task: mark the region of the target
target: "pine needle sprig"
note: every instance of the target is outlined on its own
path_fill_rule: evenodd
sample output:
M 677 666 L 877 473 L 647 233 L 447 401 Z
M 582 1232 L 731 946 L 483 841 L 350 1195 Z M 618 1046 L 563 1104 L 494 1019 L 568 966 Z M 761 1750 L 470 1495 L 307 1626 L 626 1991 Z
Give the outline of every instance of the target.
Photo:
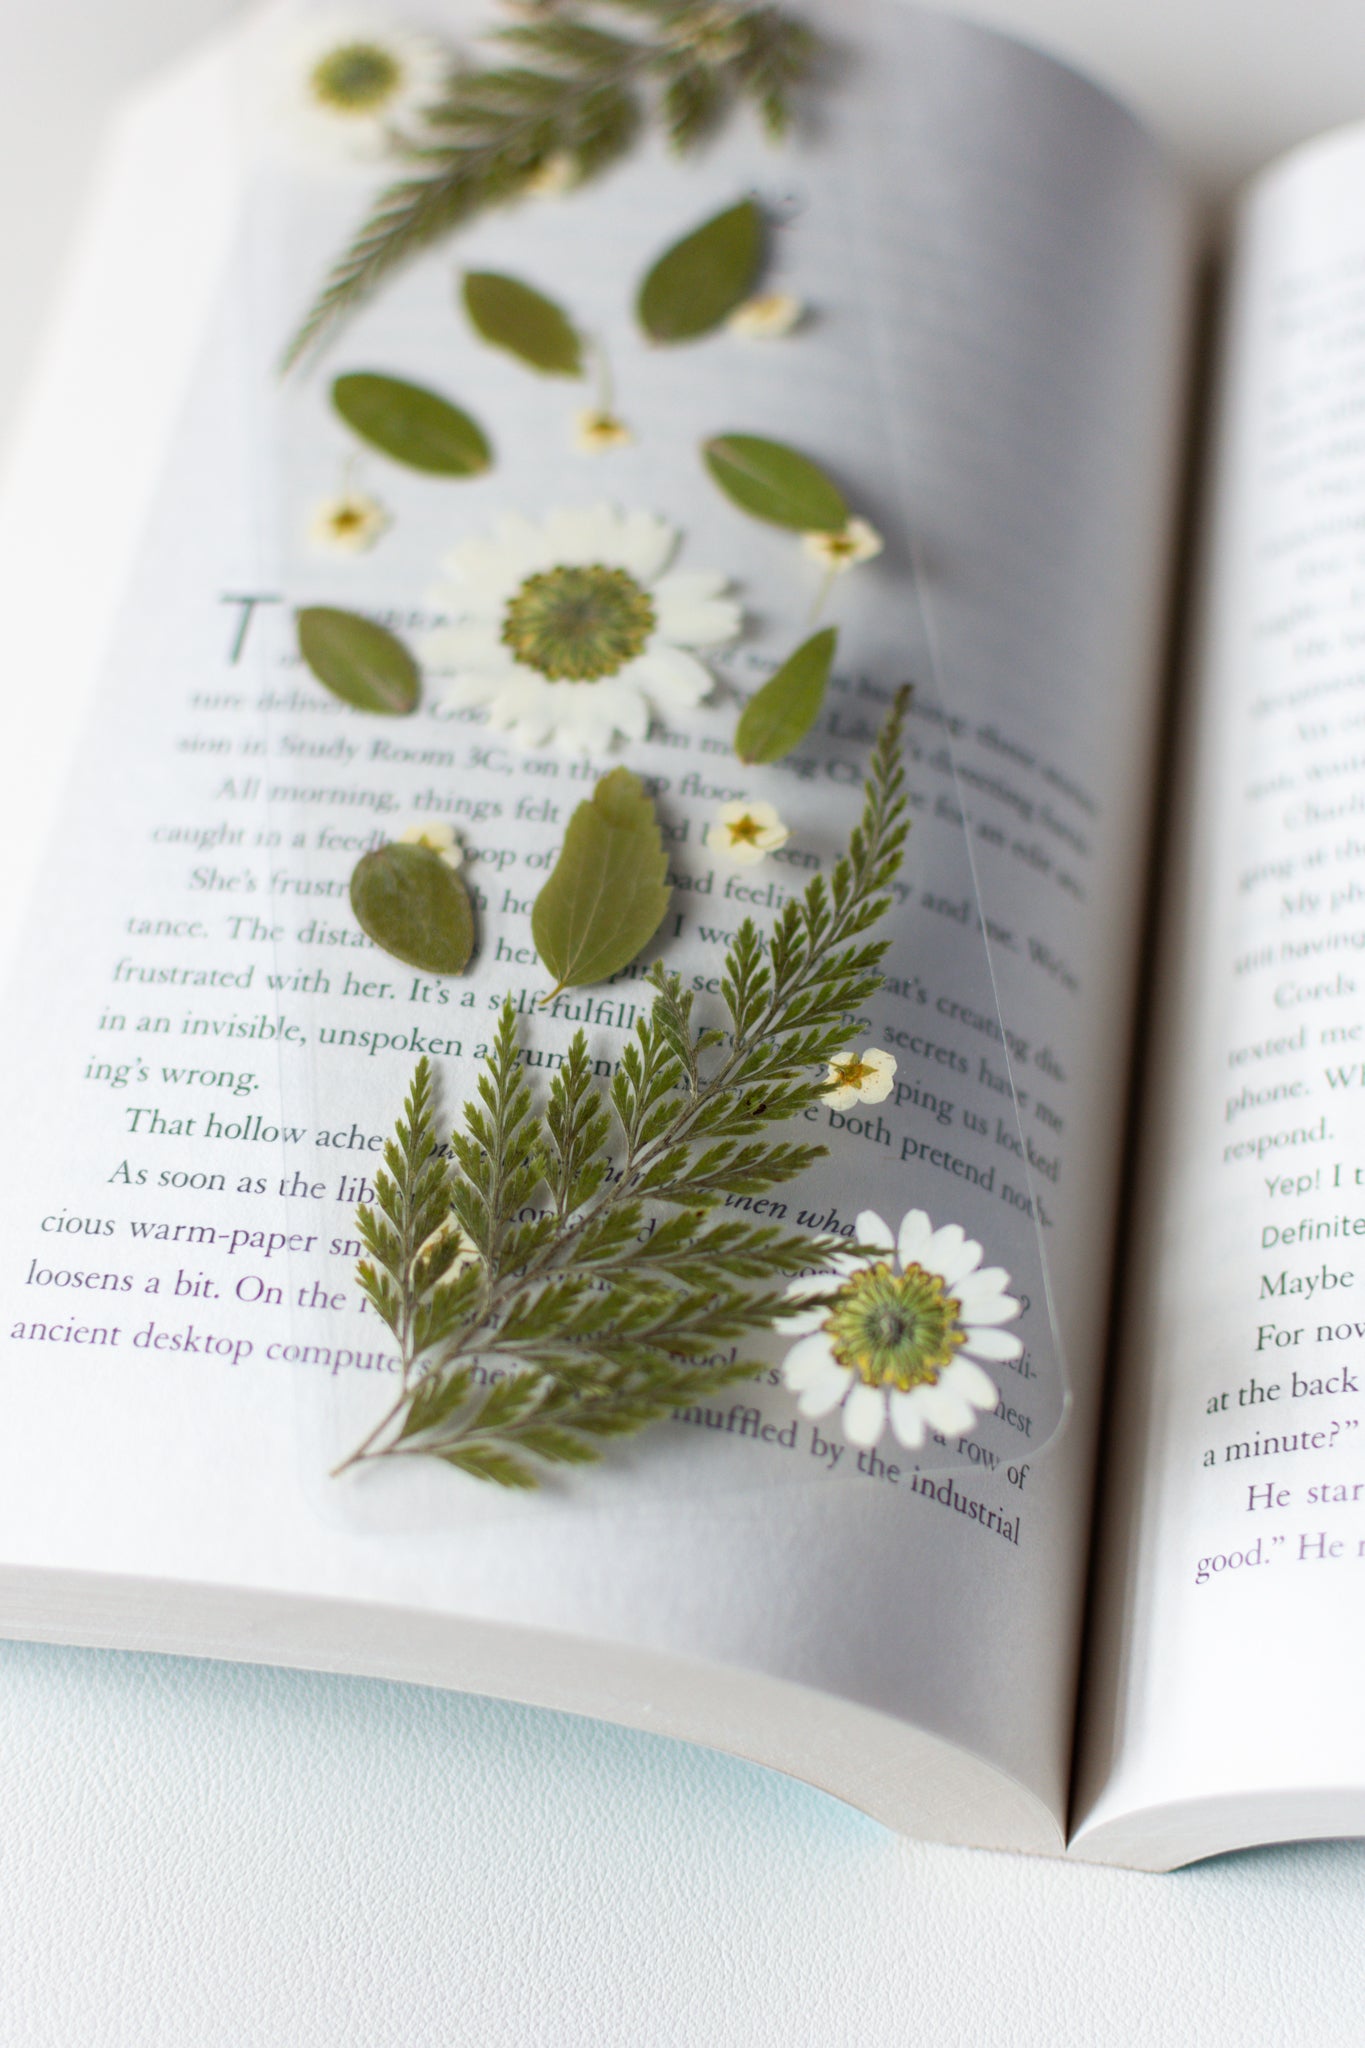
M 532 1488 L 548 1467 L 597 1459 L 606 1440 L 626 1436 L 762 1369 L 744 1347 L 803 1308 L 784 1284 L 848 1245 L 724 1211 L 730 1197 L 746 1203 L 805 1172 L 825 1151 L 774 1130 L 822 1101 L 828 1066 L 845 1050 L 857 1009 L 878 989 L 888 939 L 877 935 L 909 828 L 900 750 L 909 692 L 899 692 L 872 753 L 862 815 L 827 884 L 819 874 L 780 913 L 766 941 L 747 919 L 728 951 L 720 981 L 731 1029 L 695 1025 L 693 996 L 661 962 L 648 975 L 653 997 L 604 1090 L 580 1030 L 554 1074 L 543 1111 L 537 1111 L 522 1063 L 515 1010 L 504 1004 L 494 1040 L 446 1155 L 437 1145 L 429 1064 L 420 1062 L 370 1207 L 357 1214 L 367 1252 L 359 1283 L 400 1346 L 401 1394 L 343 1466 L 421 1455 L 505 1487 Z
M 625 154 L 645 121 L 656 114 L 676 150 L 697 147 L 739 102 L 754 104 L 771 135 L 780 136 L 790 123 L 793 91 L 813 73 L 821 45 L 809 28 L 775 5 L 716 5 L 713 0 L 562 0 L 531 10 L 532 18 L 494 31 L 490 38 L 498 62 L 457 69 L 445 98 L 427 112 L 423 134 L 404 148 L 411 171 L 379 194 L 370 215 L 330 271 L 284 356 L 285 370 L 315 349 L 399 267 L 490 207 L 514 198 L 554 171 L 580 184 Z

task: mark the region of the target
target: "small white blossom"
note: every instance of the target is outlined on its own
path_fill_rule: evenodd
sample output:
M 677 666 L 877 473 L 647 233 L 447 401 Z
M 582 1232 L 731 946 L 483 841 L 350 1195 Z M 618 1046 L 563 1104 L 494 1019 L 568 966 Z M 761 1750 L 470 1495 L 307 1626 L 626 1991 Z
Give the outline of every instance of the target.
M 837 1409 L 847 1440 L 863 1449 L 877 1444 L 888 1422 L 905 1448 L 918 1451 L 930 1429 L 948 1438 L 965 1434 L 998 1402 L 997 1388 L 980 1361 L 1008 1363 L 1022 1356 L 1022 1340 L 1000 1327 L 1020 1314 L 1020 1302 L 1006 1292 L 1010 1276 L 1001 1268 L 981 1268 L 982 1248 L 953 1223 L 935 1230 L 923 1210 L 906 1214 L 896 1238 L 881 1217 L 868 1210 L 855 1219 L 860 1253 L 835 1253 L 828 1268 L 793 1281 L 786 1294 L 797 1302 L 823 1297 L 783 1325 L 798 1336 L 783 1365 L 784 1383 L 799 1396 L 800 1413 L 817 1420 Z
M 408 827 L 398 835 L 399 843 L 420 845 L 437 854 L 445 864 L 453 869 L 458 869 L 463 863 L 464 853 L 452 827 L 443 821 L 430 820 Z
M 419 129 L 424 115 L 446 94 L 451 71 L 450 53 L 433 37 L 395 24 L 386 13 L 366 8 L 345 8 L 313 17 L 281 42 L 273 54 L 274 77 L 271 96 L 280 127 L 314 156 L 373 163 L 392 153 L 401 139 Z
M 732 332 L 746 339 L 764 340 L 781 338 L 790 334 L 802 321 L 805 311 L 803 303 L 793 294 L 775 291 L 754 294 L 737 307 L 729 316 L 727 324 Z
M 704 836 L 705 844 L 739 865 L 753 865 L 787 842 L 789 831 L 774 806 L 768 802 L 729 801 L 722 807 L 719 817 L 708 826 Z
M 379 501 L 364 493 L 349 489 L 315 504 L 309 519 L 308 534 L 310 543 L 317 552 L 352 555 L 368 551 L 391 524 L 390 514 Z
M 525 180 L 519 189 L 521 194 L 543 198 L 558 198 L 571 190 L 580 182 L 581 172 L 577 160 L 568 151 L 557 151 L 548 156 Z
M 842 573 L 880 554 L 884 547 L 883 537 L 865 520 L 854 516 L 840 532 L 810 532 L 802 536 L 802 545 L 806 553 L 832 573 Z
M 857 1103 L 874 1104 L 886 1100 L 891 1091 L 897 1067 L 896 1057 L 881 1049 L 870 1047 L 859 1053 L 852 1053 L 828 1065 L 828 1086 L 824 1095 L 825 1104 L 836 1110 L 843 1110 Z
M 635 436 L 627 424 L 609 410 L 586 409 L 578 411 L 574 417 L 574 444 L 581 453 L 603 453 L 615 448 L 631 444 Z

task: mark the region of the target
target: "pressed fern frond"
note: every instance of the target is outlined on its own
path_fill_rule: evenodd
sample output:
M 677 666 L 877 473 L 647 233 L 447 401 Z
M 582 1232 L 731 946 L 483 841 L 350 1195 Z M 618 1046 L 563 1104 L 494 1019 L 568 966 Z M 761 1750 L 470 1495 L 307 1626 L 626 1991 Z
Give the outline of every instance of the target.
M 628 1434 L 761 1369 L 743 1347 L 799 1309 L 783 1284 L 846 1246 L 722 1213 L 727 1196 L 756 1196 L 801 1174 L 824 1150 L 782 1137 L 780 1127 L 822 1100 L 826 1068 L 847 1045 L 851 1018 L 879 986 L 887 940 L 876 935 L 908 831 L 900 746 L 908 692 L 899 693 L 873 752 L 861 819 L 827 883 L 819 875 L 783 909 L 766 941 L 747 919 L 727 953 L 721 985 L 731 1029 L 699 1028 L 680 978 L 658 963 L 649 974 L 654 1002 L 626 1045 L 608 1092 L 599 1087 L 581 1030 L 554 1076 L 543 1112 L 536 1110 L 521 1062 L 515 1012 L 506 1005 L 473 1101 L 466 1102 L 447 1159 L 437 1151 L 429 1069 L 421 1062 L 377 1186 L 377 1209 L 358 1212 L 369 1259 L 359 1268 L 362 1288 L 399 1343 L 403 1375 L 400 1397 L 344 1465 L 421 1455 L 506 1486 L 531 1487 L 547 1465 L 596 1459 L 603 1440 Z

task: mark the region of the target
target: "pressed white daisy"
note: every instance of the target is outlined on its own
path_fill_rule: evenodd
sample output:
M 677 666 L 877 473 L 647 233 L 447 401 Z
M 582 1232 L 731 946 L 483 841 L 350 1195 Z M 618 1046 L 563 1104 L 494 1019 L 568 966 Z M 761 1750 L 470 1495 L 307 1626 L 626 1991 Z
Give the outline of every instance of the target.
M 628 425 L 610 410 L 587 409 L 578 411 L 574 416 L 574 442 L 579 452 L 602 453 L 631 443 L 635 437 Z
M 897 1066 L 896 1058 L 882 1049 L 870 1047 L 859 1053 L 851 1053 L 829 1064 L 827 1074 L 829 1084 L 824 1095 L 825 1104 L 836 1110 L 842 1110 L 856 1103 L 876 1104 L 888 1098 L 893 1085 Z
M 310 543 L 316 551 L 349 555 L 361 553 L 371 548 L 391 523 L 389 512 L 377 499 L 357 490 L 347 489 L 337 495 L 318 502 L 310 515 L 308 533 Z
M 434 37 L 396 25 L 386 13 L 348 8 L 318 16 L 302 24 L 276 51 L 274 98 L 279 118 L 299 143 L 318 153 L 361 161 L 377 161 L 390 152 L 398 138 L 419 128 L 424 114 L 443 97 L 451 74 L 451 53 Z
M 804 551 L 832 574 L 842 573 L 880 554 L 884 547 L 883 537 L 864 519 L 854 516 L 839 532 L 811 532 L 802 536 Z
M 453 829 L 448 823 L 438 820 L 428 820 L 408 827 L 398 835 L 399 842 L 422 846 L 437 854 L 445 864 L 455 870 L 463 864 L 464 852 Z
M 804 316 L 805 308 L 801 301 L 791 293 L 772 291 L 753 295 L 738 306 L 728 318 L 727 325 L 732 332 L 744 338 L 761 340 L 782 338 L 790 334 L 800 323 Z
M 919 1450 L 929 1429 L 950 1438 L 973 1430 L 980 1413 L 996 1407 L 997 1388 L 980 1361 L 1007 1362 L 1022 1356 L 1021 1339 L 999 1327 L 1017 1317 L 1021 1303 L 1005 1291 L 1010 1277 L 1001 1267 L 981 1268 L 982 1248 L 953 1223 L 935 1230 L 923 1210 L 907 1213 L 895 1240 L 888 1225 L 871 1210 L 858 1215 L 855 1228 L 864 1253 L 837 1254 L 828 1269 L 793 1281 L 786 1293 L 797 1301 L 820 1295 L 833 1299 L 799 1313 L 784 1326 L 799 1335 L 782 1367 L 785 1384 L 798 1395 L 801 1414 L 818 1419 L 838 1408 L 846 1438 L 864 1449 L 879 1442 L 889 1418 L 894 1434 L 907 1449 Z
M 667 522 L 639 509 L 624 513 L 603 506 L 555 510 L 539 521 L 507 514 L 491 537 L 465 540 L 445 560 L 452 583 L 437 592 L 435 601 L 457 621 L 426 636 L 423 652 L 428 665 L 451 674 L 445 700 L 454 707 L 487 706 L 492 725 L 511 732 L 523 747 L 557 743 L 591 753 L 605 753 L 617 733 L 630 740 L 645 737 L 652 712 L 688 711 L 709 695 L 714 679 L 694 651 L 730 642 L 740 629 L 741 614 L 721 575 L 668 570 L 679 536 Z
M 789 830 L 771 803 L 739 800 L 725 803 L 718 818 L 708 825 L 704 837 L 706 845 L 739 865 L 754 864 L 785 843 L 789 836 Z

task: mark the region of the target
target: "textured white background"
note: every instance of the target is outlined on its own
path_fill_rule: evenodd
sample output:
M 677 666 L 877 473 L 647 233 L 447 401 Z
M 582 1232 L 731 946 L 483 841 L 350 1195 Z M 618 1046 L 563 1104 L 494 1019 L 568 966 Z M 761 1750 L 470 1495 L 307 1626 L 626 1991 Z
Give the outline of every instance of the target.
M 1266 1850 L 1155 1879 L 905 1844 L 823 1797 L 731 1760 L 565 1718 L 380 1684 L 153 1658 L 0 1645 L 0 2042 L 7 2048 L 427 2048 L 427 2044 L 612 2048 L 612 2044 L 996 2044 L 1017 2048 L 1355 2047 L 1365 2039 L 1365 1845 Z M 1026 32 L 1104 78 L 1140 105 L 1214 197 L 1279 147 L 1365 111 L 1365 8 L 1344 0 L 995 0 L 976 12 Z M 0 435 L 7 430 L 89 177 L 102 113 L 132 82 L 233 11 L 229 0 L 0 0 Z

